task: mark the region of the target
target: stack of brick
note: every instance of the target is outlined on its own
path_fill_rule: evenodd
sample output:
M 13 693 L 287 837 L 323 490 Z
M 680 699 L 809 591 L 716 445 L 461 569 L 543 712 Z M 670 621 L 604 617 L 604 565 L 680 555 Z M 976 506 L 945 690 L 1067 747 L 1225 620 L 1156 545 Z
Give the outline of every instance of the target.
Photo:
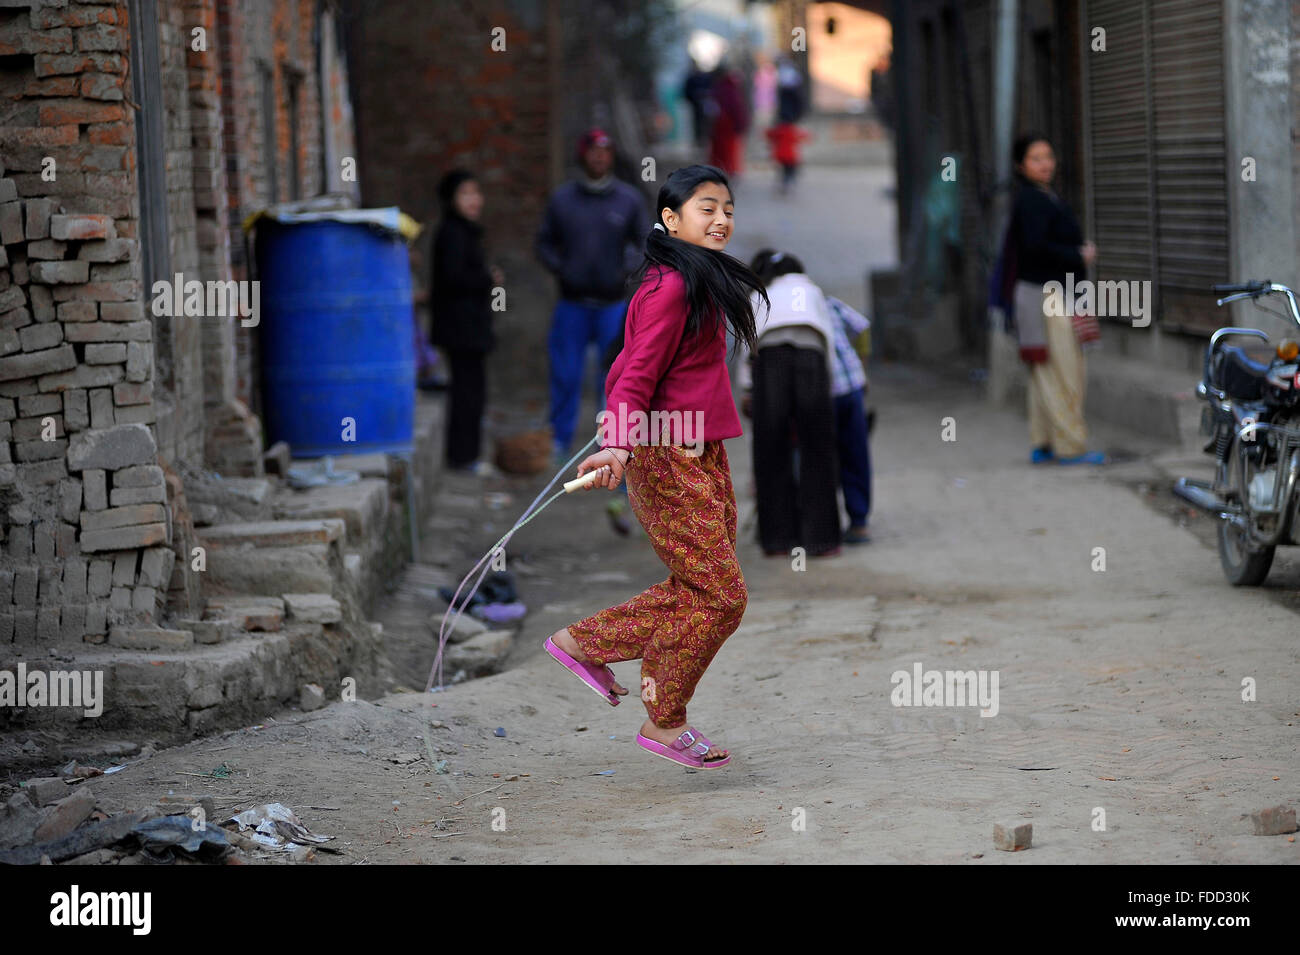
M 197 566 L 192 558 L 197 541 L 192 514 L 185 494 L 184 483 L 180 475 L 170 468 L 164 468 L 168 511 L 172 516 L 171 543 L 175 558 L 167 585 L 167 606 L 170 612 L 186 617 L 196 616 L 203 606 L 200 572 L 206 568 L 206 558 Z
M 209 428 L 206 438 L 205 458 L 210 465 L 225 475 L 245 477 L 260 477 L 264 475 L 263 440 L 260 419 L 251 413 L 243 403 L 237 400 L 232 400 L 208 409 L 207 419 Z
M 124 104 L 130 39 L 124 2 L 18 3 L 2 0 L 0 10 L 0 98 L 7 104 L 0 116 L 0 369 L 0 532 L 0 642 L 35 643 L 103 642 L 111 627 L 153 622 L 165 601 L 174 563 L 171 520 L 155 436 L 153 327 L 144 305 L 135 193 L 134 118 Z

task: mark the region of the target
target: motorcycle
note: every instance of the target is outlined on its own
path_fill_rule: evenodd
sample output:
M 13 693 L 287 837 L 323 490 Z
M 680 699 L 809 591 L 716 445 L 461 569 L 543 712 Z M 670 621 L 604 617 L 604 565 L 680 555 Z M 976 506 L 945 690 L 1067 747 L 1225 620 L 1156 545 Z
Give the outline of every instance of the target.
M 1218 518 L 1218 551 L 1225 576 L 1233 586 L 1257 586 L 1267 578 L 1278 545 L 1300 544 L 1300 497 L 1297 493 L 1300 458 L 1300 343 L 1285 338 L 1265 363 L 1251 358 L 1240 344 L 1230 344 L 1228 340 L 1251 337 L 1269 341 L 1267 334 L 1257 329 L 1224 326 L 1213 333 L 1205 353 L 1202 380 L 1195 391 L 1204 401 L 1200 430 L 1209 440 L 1204 449 L 1216 458 L 1215 480 L 1211 483 L 1185 478 L 1176 480 L 1173 490 L 1178 497 Z M 1300 329 L 1300 314 L 1295 293 L 1285 286 L 1266 281 L 1214 285 L 1218 306 L 1248 298 L 1255 302 L 1267 295 L 1286 296 L 1292 319 Z

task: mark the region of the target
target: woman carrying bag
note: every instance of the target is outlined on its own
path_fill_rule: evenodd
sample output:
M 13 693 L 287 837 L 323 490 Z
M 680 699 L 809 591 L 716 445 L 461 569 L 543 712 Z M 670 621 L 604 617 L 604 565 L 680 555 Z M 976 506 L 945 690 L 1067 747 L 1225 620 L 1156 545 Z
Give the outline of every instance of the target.
M 1013 256 L 1015 275 L 1013 303 L 1021 359 L 1029 365 L 1028 407 L 1032 463 L 1056 462 L 1063 465 L 1105 463 L 1105 454 L 1087 450 L 1087 429 L 1083 414 L 1086 370 L 1080 339 L 1096 340 L 1096 320 L 1074 316 L 1073 302 L 1061 310 L 1047 308 L 1047 282 L 1058 282 L 1067 287 L 1067 273 L 1072 273 L 1076 284 L 1083 279 L 1085 269 L 1096 261 L 1096 247 L 1085 240 L 1077 220 L 1067 205 L 1051 189 L 1057 162 L 1050 142 L 1041 134 L 1029 133 L 1016 140 L 1012 153 L 1018 182 L 1004 260 Z

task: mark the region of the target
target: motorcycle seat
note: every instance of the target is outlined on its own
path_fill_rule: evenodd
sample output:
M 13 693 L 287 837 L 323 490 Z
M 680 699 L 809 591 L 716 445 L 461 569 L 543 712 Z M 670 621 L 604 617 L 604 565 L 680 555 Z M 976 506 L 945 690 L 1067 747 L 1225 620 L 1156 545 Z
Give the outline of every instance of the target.
M 1219 351 L 1217 364 L 1213 377 L 1215 386 L 1231 397 L 1240 400 L 1257 400 L 1261 398 L 1263 381 L 1270 364 L 1257 362 L 1250 358 L 1240 346 L 1226 346 Z

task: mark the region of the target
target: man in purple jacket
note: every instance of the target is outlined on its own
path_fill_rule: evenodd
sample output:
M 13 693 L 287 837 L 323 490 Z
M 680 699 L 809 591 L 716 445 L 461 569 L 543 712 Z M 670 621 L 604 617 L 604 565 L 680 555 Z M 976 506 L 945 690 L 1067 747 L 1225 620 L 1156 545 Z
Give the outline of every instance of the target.
M 567 459 L 577 423 L 585 365 L 590 346 L 596 344 L 602 356 L 622 330 L 627 301 L 625 279 L 640 263 L 650 222 L 646 201 L 637 189 L 615 178 L 612 172 L 614 155 L 612 141 L 602 129 L 591 129 L 579 139 L 578 153 L 582 174 L 554 190 L 536 239 L 536 255 L 559 282 L 559 299 L 554 311 L 548 345 L 550 364 L 550 418 L 558 464 Z M 598 408 L 603 408 L 603 376 L 595 382 Z

